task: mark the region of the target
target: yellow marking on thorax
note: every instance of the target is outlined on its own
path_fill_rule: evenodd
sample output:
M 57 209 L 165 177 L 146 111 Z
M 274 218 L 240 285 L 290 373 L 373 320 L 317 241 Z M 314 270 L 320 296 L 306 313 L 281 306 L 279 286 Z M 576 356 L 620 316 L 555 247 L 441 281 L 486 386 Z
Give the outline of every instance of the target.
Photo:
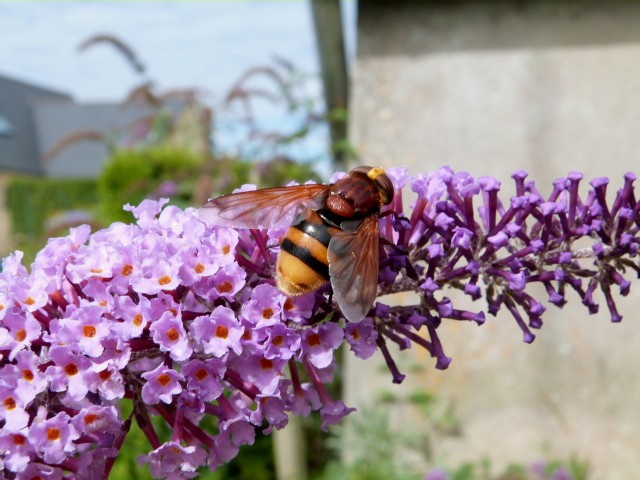
M 375 167 L 373 168 L 367 172 L 367 176 L 373 181 L 375 181 L 377 177 L 385 173 L 384 169 L 380 167 Z

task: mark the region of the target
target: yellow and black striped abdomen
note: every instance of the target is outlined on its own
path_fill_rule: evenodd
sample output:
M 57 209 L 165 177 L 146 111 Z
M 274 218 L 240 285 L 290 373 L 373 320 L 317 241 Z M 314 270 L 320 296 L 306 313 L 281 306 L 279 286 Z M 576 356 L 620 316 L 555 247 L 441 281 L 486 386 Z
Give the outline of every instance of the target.
M 327 225 L 315 211 L 311 211 L 304 220 L 289 228 L 282 243 L 277 263 L 277 280 L 279 288 L 290 296 L 300 295 L 317 289 L 329 281 L 328 258 L 327 247 L 332 236 L 338 229 Z

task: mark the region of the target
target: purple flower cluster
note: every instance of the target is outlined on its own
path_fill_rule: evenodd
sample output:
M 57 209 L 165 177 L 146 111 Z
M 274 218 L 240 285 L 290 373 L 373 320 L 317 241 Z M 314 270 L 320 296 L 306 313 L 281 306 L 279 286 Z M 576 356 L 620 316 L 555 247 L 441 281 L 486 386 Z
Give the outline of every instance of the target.
M 148 438 L 152 450 L 142 457 L 156 478 L 194 478 L 200 466 L 214 469 L 235 457 L 241 445 L 253 443 L 257 427 L 267 432 L 286 426 L 289 414 L 306 415 L 318 410 L 326 429 L 353 410 L 331 397 L 326 388 L 335 370 L 335 352 L 345 341 L 356 356 L 367 358 L 380 349 L 397 383 L 403 380 L 386 345 L 390 341 L 406 348 L 417 343 L 437 358 L 436 368 L 446 368 L 449 362 L 436 332 L 443 319 L 485 321 L 484 313 L 459 310 L 444 293 L 445 287 L 459 289 L 475 300 L 485 293 L 491 315 L 505 307 L 524 331 L 525 341 L 534 340 L 530 328 L 540 328 L 545 307 L 527 291 L 535 283 L 543 284 L 550 303 L 563 306 L 567 286 L 576 291 L 591 313 L 598 310 L 593 293 L 600 288 L 615 322 L 620 320 L 610 288 L 617 286 L 625 296 L 630 286 L 621 274 L 625 267 L 638 270 L 632 259 L 637 254 L 640 202 L 636 202 L 631 174 L 611 204 L 606 203 L 606 180 L 595 180 L 587 196 L 578 196 L 579 173 L 557 181 L 551 195 L 545 200 L 521 171 L 515 175 L 516 194 L 506 206 L 498 196 L 500 185 L 495 179 L 474 177 L 446 169 L 411 179 L 403 168 L 389 171 L 397 190 L 389 214 L 381 217 L 379 294 L 413 290 L 421 296 L 419 305 L 395 307 L 378 302 L 362 322 L 346 322 L 335 303 L 330 303 L 330 286 L 298 298 L 288 298 L 278 290 L 272 276 L 282 230 L 236 230 L 203 224 L 195 209 L 163 208 L 166 201 L 146 201 L 131 210 L 138 222 L 130 225 L 118 223 L 92 234 L 86 225 L 72 230 L 69 236 L 50 240 L 27 271 L 18 252 L 4 259 L 0 276 L 0 463 L 4 478 L 106 478 L 134 420 Z M 404 214 L 402 189 L 409 184 L 417 196 L 411 212 Z M 151 417 L 161 417 L 171 428 L 171 438 L 160 438 Z M 123 398 L 133 402 L 132 415 L 123 419 L 117 407 Z M 592 239 L 592 246 L 576 251 L 574 243 L 582 237 Z
M 239 232 L 224 228 L 206 228 L 194 209 L 162 208 L 165 201 L 147 201 L 132 209 L 137 225 L 115 224 L 91 235 L 88 226 L 76 228 L 67 237 L 52 239 L 38 255 L 30 272 L 21 264 L 21 252 L 4 259 L 0 282 L 0 438 L 4 478 L 103 478 L 108 475 L 132 421 L 136 421 L 154 449 L 143 457 L 157 478 L 193 478 L 202 465 L 213 469 L 235 457 L 241 445 L 253 443 L 256 428 L 284 428 L 290 414 L 305 415 L 319 410 L 325 426 L 336 423 L 353 409 L 331 398 L 324 385 L 332 380 L 335 350 L 342 344 L 345 334 L 337 322 L 322 323 L 330 308 L 323 296 L 288 299 L 271 282 L 267 267 L 275 258 L 265 245 L 273 243 L 266 232 Z M 172 438 L 160 439 L 150 419 L 160 415 L 172 428 Z M 117 406 L 122 398 L 134 402 L 131 418 L 121 419 Z M 350 341 L 355 345 L 368 341 L 365 335 L 356 340 L 353 330 Z
M 499 197 L 501 183 L 493 177 L 474 178 L 466 172 L 455 172 L 445 167 L 435 172 L 410 178 L 402 171 L 390 171 L 399 187 L 408 182 L 418 197 L 407 221 L 397 215 L 382 219 L 381 231 L 395 246 L 382 253 L 379 293 L 410 291 L 420 293 L 420 304 L 402 307 L 376 306 L 376 330 L 382 334 L 377 341 L 397 383 L 404 378 L 385 349 L 383 337 L 404 348 L 413 343 L 423 346 L 437 359 L 436 368 L 445 369 L 451 360 L 444 352 L 436 329 L 444 319 L 473 321 L 481 325 L 485 320 L 484 312 L 458 309 L 445 292 L 445 288 L 459 290 L 475 301 L 484 294 L 491 316 L 505 308 L 522 330 L 524 341 L 530 343 L 536 338 L 532 330 L 541 328 L 546 307 L 532 292 L 540 284 L 546 292 L 546 303 L 562 307 L 566 302 L 566 290 L 575 291 L 590 314 L 598 312 L 599 306 L 594 296 L 598 289 L 602 292 L 613 322 L 621 322 L 612 291 L 615 287 L 622 296 L 629 294 L 630 282 L 621 275 L 629 268 L 637 275 L 640 270 L 637 259 L 640 236 L 640 204 L 634 192 L 635 175 L 628 173 L 612 201 L 607 201 L 608 178 L 593 179 L 586 195 L 580 196 L 579 191 L 582 174 L 574 172 L 554 182 L 552 191 L 546 199 L 522 170 L 514 173 L 515 193 L 507 203 Z M 390 208 L 399 213 L 403 211 L 402 191 L 399 189 Z M 428 338 L 415 334 L 424 327 Z

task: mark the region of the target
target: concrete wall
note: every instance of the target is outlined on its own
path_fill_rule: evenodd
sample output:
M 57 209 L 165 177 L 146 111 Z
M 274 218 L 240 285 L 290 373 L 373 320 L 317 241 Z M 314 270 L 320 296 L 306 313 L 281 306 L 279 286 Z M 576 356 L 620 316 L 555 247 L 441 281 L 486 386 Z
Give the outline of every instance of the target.
M 552 180 L 572 170 L 583 170 L 588 178 L 608 176 L 614 179 L 614 192 L 626 171 L 640 172 L 640 4 L 632 2 L 510 2 L 398 3 L 364 1 L 359 3 L 358 54 L 352 79 L 351 139 L 361 154 L 363 164 L 408 165 L 413 174 L 446 165 L 478 175 L 495 175 L 510 187 L 510 174 L 518 168 L 527 170 L 543 192 L 549 192 Z M 423 373 L 411 373 L 401 390 L 390 384 L 390 375 L 366 363 L 351 359 L 346 401 L 357 406 L 370 405 L 377 397 L 372 385 L 399 395 L 425 387 L 443 398 L 455 400 L 456 412 L 462 422 L 462 436 L 441 438 L 434 454 L 451 465 L 488 456 L 497 465 L 580 454 L 594 464 L 597 479 L 635 479 L 640 465 L 640 377 L 635 373 L 640 360 L 640 281 L 630 295 L 618 302 L 625 317 L 623 324 L 611 325 L 604 303 L 599 315 L 589 317 L 575 295 L 564 309 L 548 308 L 545 324 L 533 345 L 522 344 L 520 331 L 509 317 L 489 318 L 483 327 L 458 323 L 443 326 L 445 350 L 455 360 L 445 373 L 432 369 L 433 361 L 417 351 L 403 355 L 406 369 L 418 363 L 430 367 Z M 406 410 L 394 414 L 423 429 L 424 424 L 418 415 Z

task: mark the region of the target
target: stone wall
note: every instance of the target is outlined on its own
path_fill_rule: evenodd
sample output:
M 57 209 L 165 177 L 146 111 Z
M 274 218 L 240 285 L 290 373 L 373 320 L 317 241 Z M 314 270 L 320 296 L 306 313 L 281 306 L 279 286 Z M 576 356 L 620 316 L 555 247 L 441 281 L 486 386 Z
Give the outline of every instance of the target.
M 615 192 L 627 170 L 640 175 L 640 28 L 640 4 L 632 2 L 432 2 L 398 3 L 364 1 L 359 3 L 358 54 L 352 78 L 351 137 L 365 164 L 407 165 L 414 174 L 446 165 L 480 175 L 494 175 L 503 180 L 503 189 L 510 191 L 510 174 L 518 169 L 526 169 L 542 191 L 548 194 L 553 180 L 572 170 L 582 170 L 588 178 L 610 176 Z M 357 406 L 371 405 L 382 390 L 402 396 L 423 387 L 452 402 L 462 425 L 461 436 L 443 436 L 434 453 L 451 465 L 488 456 L 496 466 L 578 454 L 592 462 L 597 477 L 611 480 L 635 478 L 640 465 L 640 380 L 635 372 L 640 360 L 640 281 L 629 296 L 619 301 L 623 324 L 611 324 L 605 304 L 598 315 L 589 316 L 576 295 L 562 311 L 550 306 L 545 316 L 545 324 L 533 345 L 522 344 L 520 331 L 510 317 L 489 318 L 483 327 L 458 322 L 442 327 L 445 350 L 455 360 L 446 372 L 435 371 L 432 360 L 416 350 L 403 355 L 405 370 L 419 364 L 429 367 L 422 373 L 411 373 L 402 389 L 391 385 L 390 375 L 378 366 L 350 359 L 346 401 Z M 419 414 L 409 409 L 393 412 L 402 428 L 425 425 Z

